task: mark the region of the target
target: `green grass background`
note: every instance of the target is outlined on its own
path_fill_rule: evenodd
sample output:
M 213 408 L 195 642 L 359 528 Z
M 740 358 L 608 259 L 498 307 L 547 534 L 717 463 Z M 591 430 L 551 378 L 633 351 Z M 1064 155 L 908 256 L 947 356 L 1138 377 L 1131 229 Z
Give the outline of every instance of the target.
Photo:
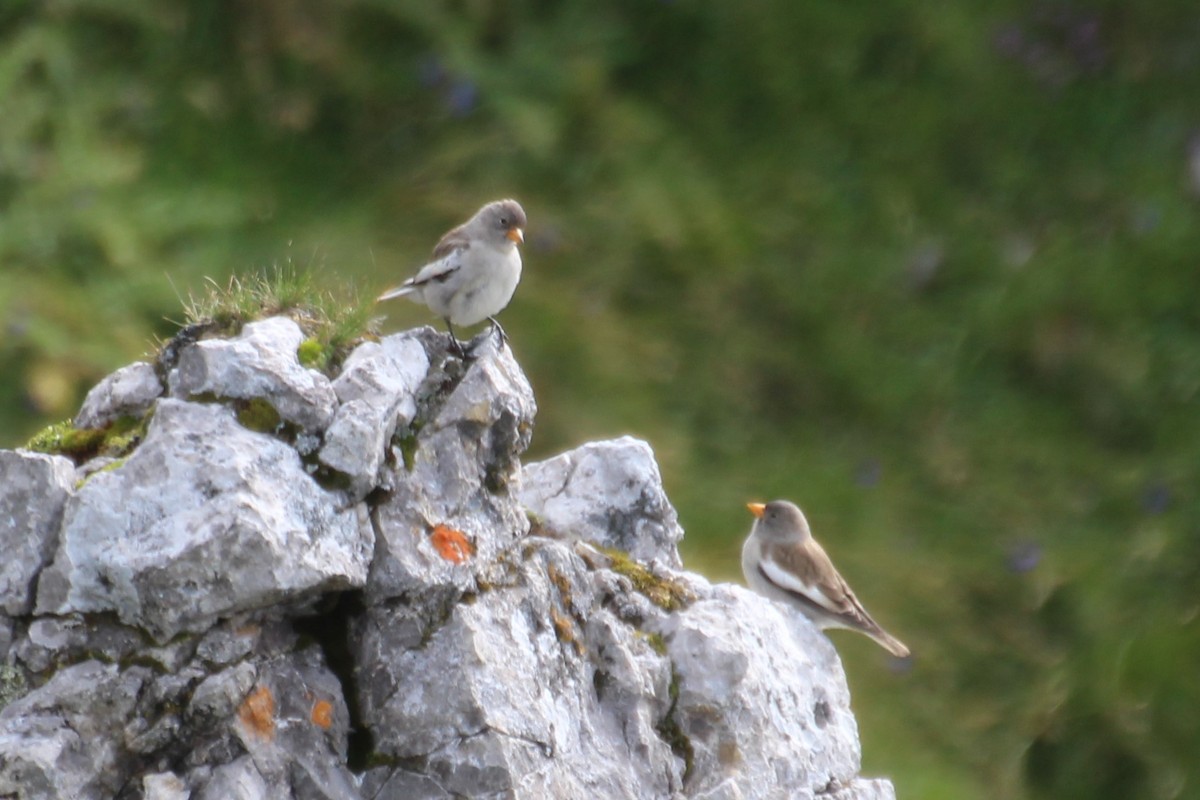
M 451 2 L 365 0 L 8 0 L 0 9 L 0 445 L 17 446 L 45 423 L 73 415 L 87 387 L 173 333 L 186 298 L 205 284 L 288 264 L 367 297 L 419 267 L 440 233 L 489 199 L 516 195 L 529 213 L 524 280 L 503 320 L 540 403 L 531 459 L 625 432 L 650 440 L 686 530 L 685 563 L 715 580 L 736 580 L 748 499 L 794 498 L 867 606 L 917 653 L 911 669 L 898 670 L 865 638 L 834 633 L 847 667 L 864 746 L 864 772 L 892 776 L 902 798 L 1200 798 L 1200 501 L 1200 7 L 1193 2 L 801 2 L 462 0 Z M 397 302 L 386 307 L 389 330 L 435 322 L 421 307 Z

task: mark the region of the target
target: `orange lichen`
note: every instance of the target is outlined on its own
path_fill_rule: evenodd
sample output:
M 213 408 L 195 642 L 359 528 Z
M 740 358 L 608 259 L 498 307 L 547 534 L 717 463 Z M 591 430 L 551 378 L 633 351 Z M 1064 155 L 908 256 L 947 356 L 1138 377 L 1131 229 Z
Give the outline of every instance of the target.
M 329 700 L 323 699 L 318 699 L 314 704 L 311 711 L 311 721 L 320 728 L 327 730 L 333 725 L 333 705 Z
M 246 697 L 238 711 L 239 718 L 244 726 L 249 730 L 268 740 L 273 739 L 275 728 L 275 700 L 268 686 L 259 686 Z
M 438 524 L 434 529 L 431 535 L 432 543 L 441 557 L 456 564 L 461 564 L 475 553 L 475 548 L 464 533 L 460 531 L 443 524 Z

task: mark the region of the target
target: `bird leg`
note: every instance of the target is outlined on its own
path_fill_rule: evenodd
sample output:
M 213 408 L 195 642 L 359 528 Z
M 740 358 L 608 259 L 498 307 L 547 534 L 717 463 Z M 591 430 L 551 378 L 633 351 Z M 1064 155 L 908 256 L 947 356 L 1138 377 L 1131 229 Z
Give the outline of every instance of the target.
M 454 332 L 453 326 L 450 320 L 446 317 L 445 321 L 451 338 L 452 345 L 450 349 L 461 359 L 466 359 L 467 355 L 465 348 Z

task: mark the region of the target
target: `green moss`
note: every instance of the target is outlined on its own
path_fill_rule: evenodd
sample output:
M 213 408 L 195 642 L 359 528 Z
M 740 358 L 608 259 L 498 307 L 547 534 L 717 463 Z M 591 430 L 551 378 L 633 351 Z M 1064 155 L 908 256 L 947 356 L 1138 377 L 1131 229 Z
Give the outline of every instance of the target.
M 26 444 L 26 449 L 37 452 L 67 456 L 79 464 L 101 455 L 122 458 L 130 453 L 143 439 L 152 411 L 141 417 L 121 417 L 106 427 L 82 429 L 74 427 L 72 420 L 66 420 L 43 429 Z
M 25 695 L 29 688 L 23 672 L 13 666 L 0 664 L 0 710 L 13 701 Z
M 126 416 L 118 418 L 106 431 L 106 439 L 103 446 L 103 454 L 121 458 L 127 456 L 143 440 L 150 420 L 153 414 L 152 410 L 140 417 L 134 417 Z
M 275 433 L 279 431 L 283 421 L 280 414 L 270 402 L 262 398 L 252 398 L 248 400 L 239 401 L 235 404 L 237 421 L 244 427 L 250 430 L 262 433 Z
M 26 449 L 37 452 L 70 456 L 78 463 L 94 456 L 104 437 L 104 431 L 100 429 L 76 429 L 71 420 L 66 420 L 47 427 L 32 437 L 26 445 Z
M 322 464 L 310 472 L 315 482 L 325 490 L 332 492 L 349 490 L 353 482 L 350 475 Z
M 685 767 L 683 777 L 685 783 L 689 778 L 694 768 L 694 750 L 689 738 L 683 731 L 676 717 L 679 694 L 679 676 L 676 670 L 672 666 L 672 674 L 669 690 L 671 705 L 666 715 L 656 724 L 656 729 L 659 735 L 671 748 L 673 753 L 684 761 Z
M 300 364 L 308 368 L 322 370 L 327 366 L 329 359 L 329 350 L 320 340 L 314 337 L 310 337 L 301 342 L 297 349 L 297 357 Z
M 682 582 L 669 578 L 662 578 L 655 575 L 646 567 L 633 559 L 629 554 L 614 548 L 598 547 L 610 560 L 609 568 L 630 580 L 636 590 L 661 608 L 667 611 L 675 611 L 686 607 L 694 600 L 694 596 Z
M 660 656 L 666 656 L 668 651 L 666 642 L 662 635 L 656 632 L 648 632 L 636 629 L 635 634 L 644 641 Z
M 118 458 L 89 474 L 75 483 L 76 491 L 97 475 L 118 469 L 126 463 L 127 458 Z
M 400 452 L 405 470 L 411 473 L 415 464 L 415 456 L 418 449 L 418 437 L 419 427 L 415 422 L 406 428 L 399 430 L 393 435 L 393 440 Z
M 127 458 L 117 458 L 97 471 L 97 474 L 112 471 L 118 469 L 126 463 Z

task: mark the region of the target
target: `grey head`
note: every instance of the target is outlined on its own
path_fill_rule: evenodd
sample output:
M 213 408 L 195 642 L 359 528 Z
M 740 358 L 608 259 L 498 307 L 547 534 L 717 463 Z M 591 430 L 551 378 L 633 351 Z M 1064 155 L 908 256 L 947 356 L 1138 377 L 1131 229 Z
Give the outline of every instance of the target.
M 511 198 L 489 203 L 481 208 L 468 224 L 481 232 L 489 242 L 496 246 L 504 244 L 506 240 L 514 244 L 523 243 L 523 230 L 527 224 L 526 214 L 519 203 Z
M 806 518 L 797 505 L 785 500 L 776 500 L 765 504 L 752 503 L 747 506 L 756 517 L 753 532 L 766 542 L 803 542 L 812 536 Z

